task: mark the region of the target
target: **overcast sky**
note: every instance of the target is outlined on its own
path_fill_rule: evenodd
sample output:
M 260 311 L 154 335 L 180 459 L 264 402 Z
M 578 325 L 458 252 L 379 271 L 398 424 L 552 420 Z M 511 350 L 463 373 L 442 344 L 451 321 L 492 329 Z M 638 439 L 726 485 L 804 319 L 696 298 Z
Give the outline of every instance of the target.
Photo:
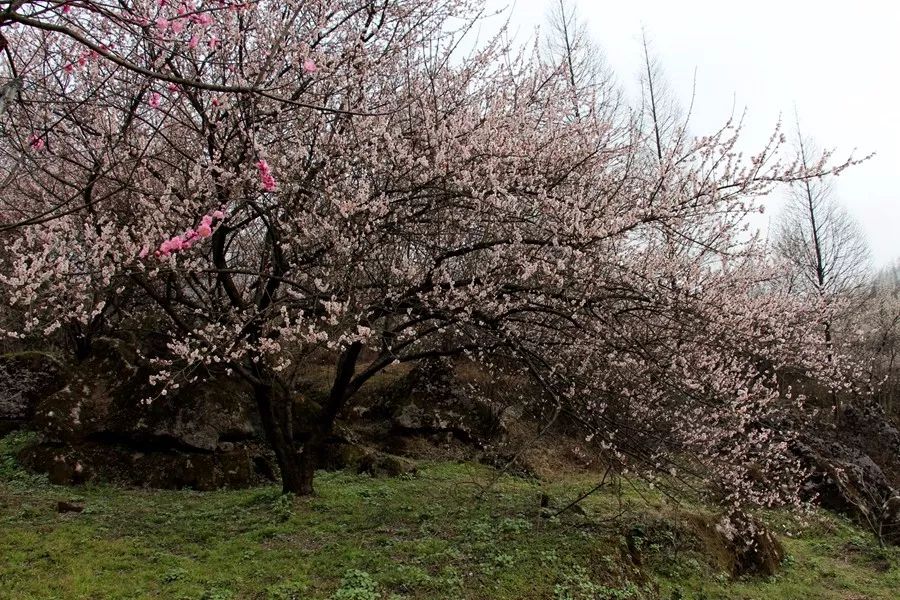
M 703 0 L 578 0 L 579 11 L 626 90 L 636 90 L 640 63 L 640 35 L 644 27 L 664 70 L 665 77 L 684 107 L 689 103 L 696 69 L 696 95 L 690 129 L 696 134 L 706 133 L 721 125 L 734 108 L 739 115 L 746 108 L 745 137 L 752 142 L 766 140 L 780 116 L 792 126 L 796 106 L 803 130 L 821 147 L 837 149 L 837 155 L 877 153 L 871 160 L 844 173 L 835 183 L 836 194 L 860 222 L 868 238 L 876 266 L 883 266 L 900 257 L 900 36 L 900 3 L 893 0 L 859 0 L 852 2 L 797 0 L 738 2 Z M 491 8 L 512 7 L 512 27 L 517 41 L 526 39 L 545 22 L 549 6 L 557 0 L 490 0 Z M 776 200 L 766 212 L 771 219 L 780 210 Z

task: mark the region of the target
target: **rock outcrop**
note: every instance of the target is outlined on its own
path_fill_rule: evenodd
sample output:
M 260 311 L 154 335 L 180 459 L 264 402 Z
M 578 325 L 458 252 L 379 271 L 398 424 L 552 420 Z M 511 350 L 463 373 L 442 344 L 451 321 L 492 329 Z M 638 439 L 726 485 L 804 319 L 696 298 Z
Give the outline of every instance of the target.
M 897 488 L 900 483 L 900 433 L 876 405 L 846 406 L 837 425 L 831 428 L 821 427 L 802 436 L 794 448 L 795 455 L 799 457 L 809 472 L 803 491 L 807 499 L 814 500 L 823 507 L 851 517 L 869 529 L 885 542 L 900 545 L 900 493 Z
M 29 422 L 34 418 L 36 406 L 40 400 L 60 389 L 65 385 L 65 372 L 60 362 L 50 355 L 42 352 L 19 352 L 0 356 L 0 436 Z
M 387 417 L 394 435 L 435 436 L 452 436 L 462 442 L 479 447 L 483 447 L 503 436 L 503 410 L 501 406 L 487 398 L 474 383 L 463 381 L 456 372 L 453 362 L 447 359 L 436 359 L 421 362 L 404 378 L 387 391 L 386 395 L 370 414 Z
M 132 348 L 118 340 L 102 339 L 95 344 L 95 356 L 68 368 L 64 386 L 45 388 L 43 396 L 33 403 L 32 425 L 43 434 L 43 442 L 23 452 L 22 461 L 35 470 L 48 473 L 55 483 L 77 483 L 97 479 L 150 487 L 212 489 L 219 487 L 237 488 L 250 486 L 275 477 L 274 463 L 264 443 L 251 388 L 243 380 L 220 373 L 209 373 L 166 393 L 149 383 L 153 368 L 140 360 Z

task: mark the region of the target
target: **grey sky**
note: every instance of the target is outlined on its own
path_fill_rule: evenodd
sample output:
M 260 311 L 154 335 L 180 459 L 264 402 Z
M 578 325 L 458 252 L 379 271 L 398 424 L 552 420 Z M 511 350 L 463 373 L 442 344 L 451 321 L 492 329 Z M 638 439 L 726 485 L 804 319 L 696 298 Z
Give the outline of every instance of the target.
M 867 235 L 876 267 L 900 258 L 900 190 L 897 179 L 900 174 L 900 2 L 869 0 L 846 2 L 799 0 L 757 0 L 753 2 L 698 0 L 644 0 L 616 1 L 578 0 L 578 8 L 627 91 L 635 90 L 640 66 L 640 34 L 644 26 L 670 86 L 684 106 L 688 104 L 696 68 L 696 95 L 690 128 L 696 133 L 705 133 L 722 124 L 734 109 L 739 114 L 746 109 L 745 139 L 753 144 L 767 139 L 780 116 L 792 128 L 796 104 L 804 133 L 814 139 L 819 147 L 836 149 L 836 156 L 878 154 L 868 162 L 845 172 L 835 183 L 836 194 L 860 222 Z M 529 37 L 543 22 L 552 0 L 490 0 L 490 7 L 512 6 L 512 27 L 517 40 Z M 777 198 L 766 211 L 770 218 L 779 212 Z

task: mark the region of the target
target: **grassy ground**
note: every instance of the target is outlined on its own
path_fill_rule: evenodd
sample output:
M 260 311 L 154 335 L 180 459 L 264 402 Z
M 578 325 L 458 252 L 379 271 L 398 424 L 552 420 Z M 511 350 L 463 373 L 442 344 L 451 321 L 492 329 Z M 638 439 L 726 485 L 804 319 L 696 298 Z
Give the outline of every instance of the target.
M 834 517 L 816 514 L 802 519 L 786 514 L 771 514 L 789 554 L 781 574 L 771 579 L 732 580 L 690 537 L 688 524 L 706 518 L 702 509 L 675 509 L 651 496 L 649 504 L 633 493 L 603 492 L 585 501 L 585 513 L 548 519 L 541 515 L 540 496 L 547 493 L 558 506 L 592 485 L 588 476 L 549 483 L 504 476 L 479 500 L 477 494 L 495 473 L 471 464 L 425 463 L 414 478 L 376 479 L 345 473 L 321 473 L 316 497 L 294 500 L 281 496 L 277 487 L 217 492 L 123 490 L 105 486 L 62 489 L 21 471 L 12 456 L 25 437 L 13 434 L 0 440 L 0 599 L 117 599 L 121 598 L 390 600 L 442 598 L 591 600 L 636 598 L 755 599 L 895 599 L 900 585 L 900 551 L 879 549 L 871 537 Z M 626 533 L 641 531 L 640 566 L 626 548 Z M 57 513 L 59 500 L 76 501 L 86 507 L 83 513 Z

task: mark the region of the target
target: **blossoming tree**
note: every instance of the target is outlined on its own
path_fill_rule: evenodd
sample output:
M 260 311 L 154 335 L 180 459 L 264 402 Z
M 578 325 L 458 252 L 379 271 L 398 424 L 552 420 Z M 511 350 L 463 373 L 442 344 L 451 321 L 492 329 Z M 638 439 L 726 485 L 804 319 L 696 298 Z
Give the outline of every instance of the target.
M 0 281 L 6 302 L 25 316 L 6 333 L 15 336 L 70 328 L 88 353 L 90 332 L 105 321 L 122 328 L 133 311 L 153 311 L 169 343 L 153 381 L 160 395 L 192 378 L 225 368 L 249 380 L 287 492 L 310 493 L 316 461 L 336 419 L 370 378 L 395 363 L 462 354 L 489 366 L 504 356 L 533 378 L 553 412 L 566 411 L 624 467 L 671 475 L 688 470 L 719 485 L 727 499 L 765 502 L 790 496 L 791 487 L 755 476 L 758 470 L 779 471 L 789 462 L 776 416 L 790 394 L 777 385 L 778 369 L 786 364 L 829 376 L 816 337 L 817 308 L 768 287 L 773 267 L 746 228 L 745 217 L 773 184 L 825 173 L 826 166 L 778 162 L 779 132 L 760 152 L 745 159 L 736 151 L 738 129 L 730 124 L 711 136 L 692 138 L 682 131 L 658 148 L 633 116 L 606 110 L 574 110 L 603 100 L 587 86 L 574 87 L 564 67 L 504 46 L 499 38 L 462 53 L 467 33 L 477 23 L 479 3 L 466 0 L 211 1 L 150 0 L 117 2 L 14 2 L 0 13 L 6 88 L 1 229 L 6 247 Z M 337 357 L 329 396 L 294 430 L 292 378 L 312 350 L 325 348 Z

